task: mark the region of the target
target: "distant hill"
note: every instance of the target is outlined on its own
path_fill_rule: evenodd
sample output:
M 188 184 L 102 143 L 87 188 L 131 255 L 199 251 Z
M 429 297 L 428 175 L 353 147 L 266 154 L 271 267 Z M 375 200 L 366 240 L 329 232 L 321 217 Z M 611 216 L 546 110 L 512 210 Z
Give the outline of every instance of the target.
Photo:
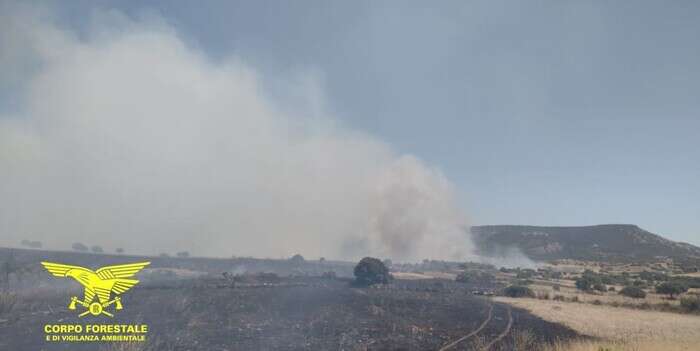
M 502 255 L 517 247 L 528 257 L 537 260 L 568 259 L 617 262 L 632 261 L 646 261 L 661 257 L 668 257 L 678 261 L 700 262 L 700 247 L 685 243 L 672 241 L 642 229 L 635 225 L 620 224 L 568 227 L 554 227 L 511 225 L 498 225 L 476 226 L 471 228 L 472 237 L 478 248 L 484 253 L 490 255 Z

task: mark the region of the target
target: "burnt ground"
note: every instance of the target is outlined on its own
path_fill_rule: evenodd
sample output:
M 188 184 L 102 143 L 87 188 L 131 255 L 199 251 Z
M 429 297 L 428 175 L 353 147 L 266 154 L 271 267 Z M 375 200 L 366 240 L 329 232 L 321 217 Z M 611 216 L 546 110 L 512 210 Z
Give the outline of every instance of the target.
M 123 296 L 124 309 L 113 318 L 90 316 L 78 319 L 76 312 L 67 310 L 68 299 L 75 293 L 61 289 L 34 290 L 21 295 L 18 304 L 12 312 L 0 317 L 0 350 L 119 350 L 116 344 L 74 343 L 48 343 L 44 341 L 43 325 L 47 324 L 94 323 L 144 323 L 149 325 L 147 349 L 156 350 L 437 350 L 478 330 L 476 334 L 450 346 L 454 350 L 468 350 L 472 340 L 477 338 L 491 345 L 491 350 L 510 350 L 515 330 L 528 330 L 539 340 L 550 341 L 574 337 L 575 333 L 566 327 L 544 321 L 522 310 L 491 302 L 488 298 L 470 295 L 470 289 L 448 282 L 396 282 L 389 288 L 353 288 L 344 280 L 308 278 L 282 278 L 275 283 L 234 285 L 226 279 L 201 278 L 165 284 L 143 282 Z

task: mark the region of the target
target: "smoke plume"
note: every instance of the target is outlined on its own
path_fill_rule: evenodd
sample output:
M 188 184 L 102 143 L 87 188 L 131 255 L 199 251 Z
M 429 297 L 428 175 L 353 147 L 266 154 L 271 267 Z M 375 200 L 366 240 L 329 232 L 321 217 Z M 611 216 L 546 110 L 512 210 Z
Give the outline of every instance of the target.
M 311 257 L 356 258 L 367 254 L 403 260 L 428 258 L 460 259 L 470 252 L 469 239 L 462 230 L 466 222 L 455 205 L 450 182 L 437 170 L 410 155 L 401 155 L 379 139 L 349 128 L 323 111 L 323 89 L 315 74 L 300 72 L 279 85 L 291 88 L 289 95 L 303 97 L 295 104 L 269 97 L 262 82 L 270 79 L 237 57 L 214 61 L 201 52 L 186 45 L 172 28 L 157 18 L 135 20 L 113 12 L 96 14 L 87 31 L 79 33 L 56 25 L 48 10 L 3 4 L 0 19 L 0 96 L 11 103 L 0 114 L 0 244 L 17 245 L 22 239 L 43 240 L 44 247 L 66 249 L 74 242 L 101 245 L 107 250 L 123 246 L 128 252 L 152 254 L 188 250 L 194 255 L 284 257 L 298 252 Z

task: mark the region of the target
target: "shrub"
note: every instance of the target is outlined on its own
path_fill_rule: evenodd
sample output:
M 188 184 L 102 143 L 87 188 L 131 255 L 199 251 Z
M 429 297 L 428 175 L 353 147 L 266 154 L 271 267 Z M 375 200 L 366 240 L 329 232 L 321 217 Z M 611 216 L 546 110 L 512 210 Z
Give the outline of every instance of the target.
M 178 252 L 177 251 L 176 256 L 182 258 L 186 258 L 190 256 L 188 255 L 190 255 L 188 251 L 180 251 L 182 252 Z
M 483 272 L 476 272 L 464 271 L 457 275 L 455 281 L 463 283 L 489 283 L 495 281 L 495 276 L 489 273 Z
M 615 290 L 617 289 L 613 286 L 609 286 L 611 287 L 608 287 L 608 291 L 613 292 L 617 291 Z
M 566 300 L 565 296 L 561 295 L 554 295 L 553 300 L 556 301 L 564 301 Z
M 512 285 L 507 287 L 503 290 L 503 294 L 506 296 L 515 298 L 528 297 L 535 297 L 535 293 L 529 288 L 525 286 Z
M 647 287 L 647 283 L 644 281 L 640 280 L 637 280 L 633 281 L 633 286 L 641 288 Z
M 684 296 L 686 297 L 682 297 L 680 301 L 680 305 L 685 311 L 690 312 L 700 312 L 700 296 Z
M 637 298 L 641 299 L 646 297 L 646 292 L 640 288 L 638 287 L 631 286 L 627 286 L 620 290 L 619 294 L 628 297 L 633 298 Z
M 15 295 L 8 293 L 6 293 L 0 292 L 0 315 L 6 314 L 11 312 L 16 304 L 17 300 Z
M 656 292 L 660 294 L 667 294 L 672 300 L 677 295 L 684 293 L 688 291 L 688 287 L 682 283 L 674 282 L 664 282 L 656 287 Z
M 88 250 L 88 247 L 81 243 L 77 242 L 72 244 L 72 249 L 76 251 L 83 251 L 83 252 Z
M 95 245 L 91 247 L 91 251 L 94 253 L 103 253 L 103 250 L 101 246 Z
M 124 249 L 122 248 L 116 248 L 115 251 L 116 253 L 120 254 L 124 253 Z
M 552 285 L 554 286 L 552 287 L 554 291 L 559 291 L 561 290 L 561 286 L 558 284 L 554 284 L 556 285 Z
M 592 280 L 586 277 L 581 277 L 576 279 L 575 284 L 576 288 L 583 291 L 588 291 L 592 288 L 591 287 L 593 284 Z
M 368 286 L 376 284 L 385 284 L 389 282 L 391 278 L 387 267 L 378 259 L 370 257 L 365 257 L 354 267 L 355 283 L 361 286 Z
M 516 277 L 518 279 L 529 279 L 533 277 L 535 275 L 535 271 L 530 269 L 524 269 L 517 272 Z
M 325 279 L 336 279 L 337 277 L 336 272 L 334 271 L 328 271 L 322 273 L 321 277 Z
M 598 291 L 603 292 L 607 291 L 607 289 L 605 285 L 600 283 L 598 283 L 593 286 L 594 290 Z
M 301 255 L 299 254 L 295 254 L 289 259 L 291 263 L 292 263 L 297 265 L 302 264 L 305 262 L 305 258 Z
M 26 240 L 26 239 L 21 241 L 21 245 L 24 246 L 31 248 L 40 248 L 42 247 L 42 243 L 39 241 L 34 241 Z

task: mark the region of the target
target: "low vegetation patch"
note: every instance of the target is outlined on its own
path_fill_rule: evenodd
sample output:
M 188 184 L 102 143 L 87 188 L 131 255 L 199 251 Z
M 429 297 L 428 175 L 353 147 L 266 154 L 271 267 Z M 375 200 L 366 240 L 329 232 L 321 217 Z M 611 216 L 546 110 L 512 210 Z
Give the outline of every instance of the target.
M 638 287 L 632 286 L 627 286 L 620 290 L 619 294 L 628 297 L 633 298 L 642 299 L 646 297 L 646 292 L 642 289 Z
M 17 299 L 15 295 L 7 292 L 0 292 L 0 315 L 3 315 L 8 313 L 12 311 L 17 303 Z
M 700 296 L 694 295 L 690 295 L 692 296 L 686 296 L 682 297 L 680 301 L 680 305 L 683 310 L 687 312 L 691 312 L 695 313 L 700 312 Z
M 506 287 L 503 291 L 503 295 L 510 297 L 516 298 L 529 297 L 536 297 L 534 292 L 529 288 L 525 286 L 513 285 Z
M 688 286 L 680 282 L 665 282 L 656 286 L 656 292 L 660 294 L 664 294 L 669 295 L 669 298 L 673 299 L 677 296 L 688 291 Z

